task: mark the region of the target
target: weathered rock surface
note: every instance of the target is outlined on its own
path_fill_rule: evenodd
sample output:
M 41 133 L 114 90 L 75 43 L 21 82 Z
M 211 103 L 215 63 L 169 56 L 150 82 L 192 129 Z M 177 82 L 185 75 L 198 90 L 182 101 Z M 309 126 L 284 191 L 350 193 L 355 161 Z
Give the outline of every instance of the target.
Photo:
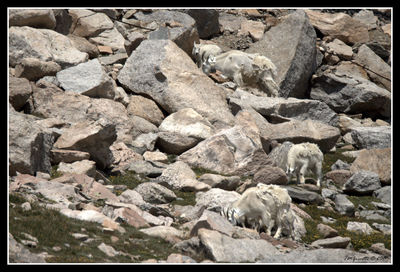
M 317 240 L 310 244 L 313 246 L 325 248 L 346 248 L 349 243 L 350 243 L 351 239 L 348 237 L 342 237 L 338 236 L 331 238 L 321 239 Z
M 204 39 L 208 38 L 211 36 L 220 32 L 219 25 L 219 14 L 216 10 L 212 9 L 190 9 L 185 11 L 185 12 L 193 18 L 196 22 L 196 26 L 199 37 L 199 38 Z
M 391 186 L 385 186 L 380 189 L 374 191 L 373 196 L 377 197 L 379 199 L 383 202 L 387 204 L 391 205 Z
M 334 205 L 335 210 L 339 212 L 340 214 L 349 216 L 353 216 L 355 211 L 355 207 L 353 203 L 349 200 L 347 199 L 346 195 L 342 194 L 336 194 L 334 199 L 335 207 Z
M 187 137 L 190 137 L 202 140 L 206 139 L 210 137 L 214 134 L 215 129 L 209 121 L 201 116 L 201 115 L 191 108 L 185 108 L 171 114 L 163 120 L 159 127 L 159 132 L 164 132 L 177 133 Z
M 211 211 L 205 210 L 201 216 L 194 224 L 190 231 L 190 236 L 197 236 L 200 229 L 207 229 L 217 231 L 223 234 L 230 236 L 234 233 L 234 227 L 228 220 L 217 213 Z
M 270 166 L 271 165 L 266 165 L 266 166 L 262 168 L 254 174 L 253 181 L 255 183 L 274 184 L 281 185 L 285 185 L 289 182 L 288 181 L 285 171 L 278 167 Z
M 50 173 L 51 167 L 50 151 L 54 142 L 54 138 L 53 134 L 45 129 L 37 123 L 38 118 L 20 113 L 16 112 L 10 105 L 9 109 L 9 171 L 10 175 L 15 175 L 17 171 L 21 173 L 33 174 L 38 171 L 48 173 Z
M 234 190 L 239 186 L 240 182 L 240 177 L 238 176 L 225 176 L 214 174 L 210 174 L 206 173 L 208 174 L 204 174 L 198 178 L 199 181 L 207 184 L 211 187 L 214 188 L 218 188 L 230 191 Z
M 128 103 L 127 109 L 128 113 L 135 115 L 147 120 L 148 121 L 157 126 L 159 126 L 163 120 L 164 119 L 164 115 L 157 105 L 153 100 L 137 95 L 132 95 L 130 98 L 129 105 Z
M 381 149 L 376 149 L 362 150 L 359 155 L 356 159 L 351 165 L 350 170 L 354 173 L 363 170 L 370 171 L 378 174 L 380 180 L 382 184 L 389 185 L 391 184 L 391 148 L 385 148 Z
M 280 88 L 279 92 L 282 97 L 291 97 L 304 98 L 308 86 L 308 82 L 316 68 L 316 33 L 307 16 L 303 10 L 297 10 L 291 14 L 281 23 L 273 27 L 265 33 L 263 39 L 251 45 L 247 52 L 252 53 L 259 53 L 269 58 L 276 65 L 278 73 L 276 81 Z
M 176 199 L 176 194 L 167 188 L 159 184 L 152 182 L 146 182 L 138 185 L 135 189 L 140 195 L 142 195 L 143 199 L 147 202 L 155 204 L 161 204 L 168 203 Z
M 178 133 L 164 132 L 163 133 L 162 131 L 158 133 L 157 143 L 156 144 L 160 149 L 161 150 L 169 154 L 179 155 L 195 146 L 195 145 L 201 141 L 200 139 L 197 139 L 193 137 L 188 137 Z
M 389 117 L 391 116 L 391 95 L 389 91 L 380 87 L 369 81 L 363 78 L 346 74 L 341 74 L 338 72 L 328 72 L 326 71 L 321 74 L 314 77 L 310 95 L 311 98 L 324 102 L 336 112 L 341 113 L 359 113 Z
M 340 186 L 340 188 L 345 184 L 352 175 L 352 172 L 349 170 L 333 170 L 326 173 L 325 176 L 327 179 L 331 179 L 336 185 Z
M 10 263 L 46 263 L 45 258 L 42 256 L 38 254 L 31 253 L 28 249 L 21 244 L 16 241 L 13 236 L 9 233 L 8 236 L 8 242 L 9 240 L 8 247 L 8 259 Z
M 56 20 L 52 9 L 9 9 L 9 26 L 27 26 L 39 28 L 43 28 L 54 29 L 56 26 Z
M 52 30 L 46 29 L 36 29 L 26 26 L 22 27 L 9 27 L 9 57 L 10 65 L 13 66 L 17 65 L 23 58 L 31 57 L 36 58 L 42 61 L 53 61 L 59 64 L 63 68 L 69 67 L 87 61 L 89 55 L 81 52 L 73 46 L 69 38 Z
M 287 155 L 290 149 L 293 145 L 294 144 L 288 141 L 286 141 L 273 148 L 271 151 L 268 155 L 268 156 L 271 160 L 272 161 L 274 166 L 276 166 L 280 168 L 284 171 L 286 171 L 287 159 Z
M 31 81 L 35 81 L 45 76 L 55 76 L 57 72 L 61 71 L 61 66 L 55 62 L 51 61 L 46 62 L 35 58 L 23 58 L 20 63 L 16 65 L 15 70 L 15 75 L 18 77 L 22 77 L 27 79 Z
M 53 149 L 51 151 L 50 149 L 51 155 L 51 163 L 54 164 L 58 164 L 61 162 L 68 163 L 72 163 L 78 161 L 85 160 L 89 159 L 90 155 L 88 152 L 85 152 L 73 150 Z
M 9 101 L 13 108 L 17 111 L 21 110 L 24 105 L 25 105 L 32 94 L 32 89 L 30 84 L 28 80 L 24 78 L 18 78 L 9 76 L 9 83 L 8 87 L 9 93 Z
M 351 135 L 354 141 L 356 146 L 360 149 L 374 149 L 391 148 L 391 126 L 382 126 L 378 127 L 357 127 L 352 129 Z
M 164 109 L 169 113 L 175 112 L 181 109 L 190 107 L 207 119 L 215 126 L 215 121 L 224 124 L 233 124 L 233 117 L 229 110 L 225 100 L 225 94 L 222 88 L 215 86 L 212 80 L 199 70 L 190 57 L 181 50 L 172 42 L 168 40 L 147 40 L 142 42 L 127 60 L 123 68 L 118 75 L 118 81 L 128 89 L 140 94 L 148 95 Z
M 84 174 L 91 177 L 94 177 L 96 173 L 96 168 L 95 163 L 94 161 L 86 160 L 80 160 L 82 161 L 77 161 L 72 163 L 68 163 L 60 162 L 60 163 L 57 170 L 58 171 L 62 173 L 69 173 Z
M 275 140 L 281 143 L 289 141 L 295 144 L 305 142 L 309 142 L 314 143 L 318 145 L 322 152 L 326 153 L 334 147 L 340 135 L 340 132 L 338 128 L 330 126 L 320 122 L 311 120 L 309 119 L 302 121 L 292 119 L 291 121 L 281 123 L 277 124 L 270 124 L 268 132 L 264 132 L 264 137 L 268 137 L 271 141 Z
M 56 77 L 60 84 L 63 89 L 67 91 L 71 91 L 92 97 L 101 98 L 106 98 L 113 99 L 115 96 L 114 83 L 112 79 L 107 75 L 104 69 L 97 58 L 89 61 L 63 70 L 57 73 Z
M 366 70 L 371 80 L 379 86 L 391 91 L 391 67 L 380 57 L 376 54 L 366 45 L 362 45 L 358 50 L 358 52 L 354 60 L 359 64 L 367 68 Z
M 192 17 L 187 14 L 178 11 L 162 10 L 158 10 L 151 13 L 144 13 L 140 11 L 135 14 L 136 18 L 146 23 L 155 22 L 158 24 L 168 23 L 170 24 L 175 24 L 175 27 L 168 28 L 168 39 L 172 40 L 175 44 L 190 56 L 192 49 L 194 41 L 198 41 L 198 37 L 199 37 L 196 26 L 196 21 Z
M 338 236 L 338 231 L 327 225 L 321 223 L 317 225 L 317 230 L 318 230 L 320 234 L 322 234 L 324 238 L 330 238 Z
M 333 14 L 327 13 L 323 13 L 318 11 L 312 10 L 306 10 L 307 15 L 312 25 L 317 29 L 323 34 L 330 37 L 339 39 L 348 44 L 352 45 L 358 42 L 367 42 L 369 39 L 368 31 L 368 27 L 362 23 L 346 14 L 341 12 Z
M 211 187 L 205 183 L 196 180 L 196 175 L 190 167 L 185 162 L 181 161 L 177 161 L 164 169 L 160 177 L 156 178 L 161 184 L 174 189 L 185 191 L 201 191 L 206 190 Z
M 207 254 L 216 262 L 256 262 L 274 254 L 278 253 L 277 249 L 268 242 L 262 239 L 258 240 L 253 240 L 248 238 L 236 239 L 231 238 L 216 231 L 204 229 L 199 229 L 199 236 L 201 243 L 205 246 Z
M 338 122 L 338 116 L 329 106 L 322 102 L 308 99 L 298 99 L 290 97 L 286 99 L 282 98 L 263 97 L 259 97 L 239 89 L 229 96 L 229 104 L 234 113 L 240 109 L 242 110 L 251 107 L 267 119 L 278 118 L 291 118 L 303 121 L 307 119 L 318 121 L 333 126 L 337 126 Z
M 228 191 L 221 189 L 217 188 L 213 188 L 205 192 L 200 192 L 196 193 L 196 206 L 200 207 L 205 206 L 207 210 L 218 212 L 220 212 L 223 207 L 226 207 L 233 202 L 239 199 L 241 195 L 238 193 L 234 191 Z
M 71 28 L 72 29 L 71 34 L 83 37 L 88 37 L 95 36 L 100 33 L 108 29 L 112 29 L 114 24 L 111 20 L 106 14 L 102 13 L 96 13 L 92 11 L 85 9 L 69 9 L 68 12 L 72 16 L 73 20 L 73 24 Z
M 163 239 L 174 244 L 181 241 L 184 237 L 184 233 L 181 231 L 173 227 L 167 226 L 155 226 L 149 228 L 141 229 L 140 231 L 150 236 L 162 238 Z
M 369 225 L 368 223 L 350 221 L 347 225 L 346 230 L 358 233 L 359 234 L 369 235 L 370 234 L 374 231 L 373 230 Z
M 311 204 L 316 204 L 321 205 L 324 201 L 320 194 L 310 191 L 307 190 L 297 186 L 283 186 L 283 188 L 287 189 L 289 195 L 295 203 L 296 202 Z
M 225 174 L 233 174 L 250 163 L 256 151 L 262 148 L 261 146 L 260 139 L 253 135 L 249 136 L 248 130 L 241 126 L 236 126 L 232 128 L 223 130 L 206 139 L 191 149 L 180 155 L 177 159 L 184 161 L 192 167 L 198 167 Z

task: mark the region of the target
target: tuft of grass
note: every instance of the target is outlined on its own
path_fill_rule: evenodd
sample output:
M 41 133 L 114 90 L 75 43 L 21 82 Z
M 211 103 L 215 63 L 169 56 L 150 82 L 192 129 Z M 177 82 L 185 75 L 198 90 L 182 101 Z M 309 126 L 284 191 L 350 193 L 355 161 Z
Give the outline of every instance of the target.
M 331 171 L 331 166 L 339 159 L 346 163 L 350 164 L 354 162 L 355 158 L 351 158 L 344 155 L 343 156 L 343 152 L 348 151 L 348 150 L 338 148 L 337 147 L 336 152 L 332 153 L 327 152 L 329 153 L 324 154 L 324 159 L 322 167 L 323 174 L 325 174 L 330 171 Z
M 319 239 L 323 238 L 319 233 L 317 229 L 317 225 L 322 222 L 321 216 L 330 217 L 336 219 L 336 223 L 323 223 L 331 226 L 338 231 L 339 236 L 351 238 L 351 242 L 355 250 L 359 250 L 363 248 L 369 248 L 372 244 L 380 242 L 385 244 L 385 247 L 389 249 L 391 248 L 391 236 L 379 232 L 368 235 L 360 234 L 346 230 L 348 221 L 363 222 L 367 223 L 370 225 L 375 222 L 380 223 L 388 223 L 386 222 L 377 222 L 375 219 L 374 221 L 363 218 L 351 217 L 343 215 L 323 209 L 318 209 L 316 204 L 311 205 L 307 205 L 303 210 L 307 212 L 313 219 L 304 219 L 305 226 L 307 231 L 306 235 L 302 238 L 303 242 L 307 243 L 311 243 Z M 360 200 L 356 200 L 360 203 L 365 203 L 367 200 L 367 198 L 363 198 Z
M 110 176 L 109 179 L 112 185 L 126 185 L 128 189 L 133 189 L 143 182 L 146 182 L 150 180 L 146 177 L 138 174 L 133 171 L 127 171 L 126 175 Z
M 189 205 L 194 206 L 196 203 L 195 199 L 196 197 L 196 193 L 194 192 L 185 192 L 177 190 L 174 190 L 175 195 L 176 193 L 177 199 L 171 202 L 172 205 L 183 205 L 181 206 Z
M 368 209 L 369 210 L 374 210 L 377 208 L 370 202 L 381 202 L 381 200 L 375 197 L 371 196 L 347 196 L 347 197 L 354 205 L 356 209 L 361 205 Z
M 9 213 L 9 230 L 18 242 L 25 238 L 21 236 L 22 231 L 38 238 L 38 247 L 29 249 L 34 253 L 47 252 L 53 256 L 46 259 L 47 262 L 66 263 L 102 263 L 106 262 L 121 263 L 140 262 L 147 259 L 153 258 L 159 260 L 165 260 L 170 254 L 179 252 L 171 244 L 160 238 L 152 237 L 145 234 L 127 224 L 120 224 L 127 231 L 124 233 L 115 232 L 111 235 L 118 237 L 118 242 L 112 242 L 110 234 L 102 232 L 102 226 L 97 223 L 68 218 L 57 211 L 44 208 L 33 202 L 31 211 L 25 211 L 17 204 L 14 208 L 10 205 Z M 120 255 L 112 257 L 107 256 L 97 248 L 102 242 L 113 247 L 116 250 L 124 253 L 128 256 Z M 83 243 L 72 236 L 71 233 L 84 233 L 94 240 L 88 243 Z M 10 194 L 10 203 L 18 204 L 27 201 L 20 195 Z M 61 251 L 53 251 L 54 246 L 60 247 Z
M 58 165 L 54 165 L 54 167 L 53 165 L 50 171 L 50 179 L 54 179 L 62 176 L 63 174 L 63 173 L 58 171 Z

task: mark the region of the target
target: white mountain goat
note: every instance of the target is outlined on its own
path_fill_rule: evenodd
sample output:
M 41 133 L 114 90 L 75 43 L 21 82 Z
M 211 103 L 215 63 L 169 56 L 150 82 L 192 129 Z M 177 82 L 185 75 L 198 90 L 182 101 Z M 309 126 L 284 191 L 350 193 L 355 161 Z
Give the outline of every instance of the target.
M 272 228 L 277 227 L 277 228 L 274 238 L 278 239 L 284 230 L 290 236 L 294 238 L 293 226 L 295 218 L 290 208 L 291 199 L 286 189 L 280 187 L 276 185 L 267 185 L 260 183 L 256 187 L 252 187 L 246 190 L 238 200 L 232 203 L 230 207 L 226 207 L 221 211 L 221 215 L 227 218 L 233 225 L 241 225 L 243 228 L 246 224 L 256 228 L 258 230 L 265 226 L 268 235 L 271 235 Z
M 220 54 L 224 51 L 218 46 L 213 44 L 197 44 L 194 42 L 192 51 L 192 55 L 195 60 L 196 60 L 196 63 L 199 68 L 202 68 L 204 63 L 206 62 L 210 55 L 211 55 L 215 56 Z
M 297 179 L 297 183 L 304 184 L 305 180 L 304 176 L 308 170 L 312 171 L 317 177 L 317 186 L 320 187 L 320 183 L 322 179 L 322 170 L 323 154 L 317 145 L 311 143 L 305 142 L 307 143 L 296 144 L 292 146 L 288 152 L 287 167 L 286 173 L 287 173 L 289 181 L 294 173 L 296 173 Z
M 209 56 L 203 64 L 203 71 L 207 74 L 218 69 L 222 74 L 224 76 L 232 80 L 240 87 L 246 86 L 260 88 L 265 92 L 273 97 L 277 97 L 278 95 L 279 88 L 274 79 L 276 76 L 276 66 L 267 57 L 257 54 L 250 54 L 236 50 L 232 50 L 218 55 L 210 54 Z

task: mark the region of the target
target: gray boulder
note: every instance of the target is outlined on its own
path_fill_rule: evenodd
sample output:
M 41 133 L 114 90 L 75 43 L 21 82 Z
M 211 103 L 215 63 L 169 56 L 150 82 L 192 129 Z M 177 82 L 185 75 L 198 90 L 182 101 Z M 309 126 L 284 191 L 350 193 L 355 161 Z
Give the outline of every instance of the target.
M 196 22 L 196 26 L 198 33 L 198 34 L 201 39 L 205 39 L 209 38 L 213 35 L 219 33 L 220 29 L 219 28 L 219 12 L 213 9 L 191 9 L 184 11 L 193 18 Z
M 146 23 L 155 22 L 160 25 L 164 23 L 170 24 L 175 22 L 175 26 L 167 29 L 169 33 L 168 37 L 190 57 L 194 41 L 198 41 L 198 34 L 196 26 L 196 21 L 192 17 L 187 14 L 178 11 L 164 10 L 157 10 L 150 13 L 145 13 L 141 11 L 135 13 L 135 17 L 139 20 Z
M 271 160 L 272 161 L 274 166 L 276 166 L 280 168 L 284 171 L 286 171 L 287 159 L 287 155 L 290 149 L 294 144 L 288 141 L 286 141 L 281 144 L 272 149 L 272 150 L 268 155 L 268 156 Z
M 28 26 L 38 28 L 43 28 L 54 29 L 56 26 L 56 19 L 52 9 L 9 9 L 9 26 Z
M 354 141 L 356 146 L 360 149 L 368 149 L 387 148 L 391 148 L 391 126 L 381 126 L 379 127 L 356 127 L 352 129 L 351 136 Z
M 51 160 L 50 151 L 52 148 L 54 141 L 54 137 L 52 133 L 37 123 L 40 118 L 16 112 L 10 105 L 9 110 L 9 172 L 11 176 L 16 175 L 16 172 L 34 175 L 37 171 L 46 173 L 50 173 L 51 167 Z
M 225 176 L 214 174 L 210 174 L 206 173 L 199 177 L 198 180 L 205 183 L 209 185 L 213 188 L 220 188 L 226 190 L 234 190 L 239 186 L 240 182 L 241 181 L 239 176 Z
M 313 79 L 310 96 L 313 99 L 324 102 L 336 112 L 339 113 L 352 113 L 350 114 L 360 113 L 378 116 L 389 117 L 391 116 L 391 93 L 387 90 L 376 85 L 370 81 L 354 75 L 345 74 L 338 72 L 331 72 L 327 70 L 317 75 Z
M 289 141 L 296 144 L 304 142 L 309 142 L 317 144 L 323 153 L 325 153 L 332 149 L 335 145 L 340 136 L 340 130 L 337 128 L 320 122 L 307 119 L 303 121 L 292 119 L 286 122 L 275 124 L 269 124 L 267 131 L 264 131 L 263 135 L 271 141 L 275 140 L 280 143 L 287 141 Z
M 387 204 L 391 205 L 391 186 L 385 186 L 381 188 L 377 190 L 376 190 L 373 192 L 373 196 L 378 198 L 379 199 L 383 202 Z
M 9 101 L 13 108 L 17 111 L 21 110 L 24 105 L 25 105 L 32 94 L 32 89 L 30 84 L 28 80 L 24 78 L 19 78 L 9 76 Z
M 284 98 L 260 97 L 253 95 L 243 90 L 237 89 L 234 93 L 229 96 L 229 104 L 234 113 L 241 109 L 242 110 L 251 107 L 267 119 L 274 118 L 291 118 L 302 121 L 308 119 L 318 121 L 333 126 L 337 126 L 339 118 L 337 114 L 327 105 L 323 102 L 307 99 L 297 99 L 292 97 L 285 99 Z
M 238 239 L 234 239 L 217 231 L 205 229 L 199 229 L 199 238 L 202 244 L 204 245 L 206 253 L 211 259 L 217 262 L 235 263 L 246 262 L 256 262 L 278 253 L 278 250 L 271 244 L 265 240 L 261 239 L 257 240 L 246 238 Z
M 317 240 L 312 243 L 311 242 L 311 246 L 326 248 L 346 248 L 350 242 L 352 240 L 348 237 L 344 237 L 336 236 L 336 237 L 321 239 Z
M 385 61 L 366 45 L 361 45 L 356 56 L 355 57 L 355 61 L 359 64 L 367 68 L 366 70 L 369 76 L 373 82 L 379 86 L 391 91 L 391 68 Z
M 39 60 L 35 58 L 24 58 L 15 68 L 15 76 L 20 77 L 26 78 L 31 81 L 35 81 L 45 76 L 54 76 L 57 72 L 61 70 L 61 66 L 55 62 L 51 61 L 46 62 Z
M 118 81 L 128 89 L 136 93 L 149 96 L 170 114 L 184 108 L 191 108 L 207 119 L 212 124 L 219 123 L 221 127 L 233 123 L 233 117 L 229 110 L 226 101 L 226 95 L 223 89 L 216 86 L 212 80 L 199 70 L 191 58 L 187 55 L 174 43 L 169 40 L 147 40 L 142 42 L 127 60 L 123 68 L 118 75 Z
M 324 200 L 320 194 L 313 192 L 297 186 L 283 186 L 283 188 L 287 189 L 289 195 L 295 203 L 296 202 L 297 202 L 309 204 L 315 204 L 320 205 L 324 203 Z
M 176 199 L 176 196 L 174 192 L 163 186 L 159 184 L 152 182 L 146 182 L 139 184 L 135 189 L 143 198 L 144 201 L 155 204 L 163 204 L 168 203 Z
M 336 194 L 334 198 L 335 207 L 334 205 L 335 210 L 339 212 L 340 214 L 349 216 L 353 216 L 355 211 L 355 207 L 353 203 L 349 200 L 347 199 L 346 195 L 342 194 Z
M 95 161 L 100 168 L 105 168 L 113 162 L 113 155 L 109 148 L 116 139 L 117 137 L 115 127 L 116 126 L 105 119 L 99 119 L 97 122 L 89 121 L 77 123 L 69 128 L 64 130 L 62 135 L 59 137 L 54 145 L 55 148 L 82 151 L 90 153 L 90 158 Z
M 158 132 L 158 136 L 156 144 L 156 146 L 160 148 L 160 150 L 169 154 L 179 155 L 190 149 L 202 140 L 193 137 L 187 136 L 182 135 L 182 134 L 170 132 L 166 132 L 162 131 L 163 132 Z
M 316 33 L 307 16 L 303 10 L 298 10 L 288 15 L 283 22 L 273 27 L 265 33 L 263 39 L 251 45 L 247 52 L 252 53 L 259 53 L 271 59 L 276 66 L 278 73 L 276 81 L 280 88 L 280 96 L 287 97 L 291 97 L 304 98 L 307 90 L 309 81 L 316 68 Z
M 8 259 L 10 263 L 46 263 L 46 261 L 44 257 L 38 254 L 31 253 L 28 249 L 21 244 L 17 242 L 11 233 L 8 234 L 9 248 L 8 246 L 9 252 Z
M 81 52 L 75 48 L 69 38 L 52 30 L 46 29 L 37 29 L 26 26 L 22 27 L 9 27 L 9 57 L 10 65 L 14 67 L 24 58 L 30 57 L 45 61 L 53 61 L 59 64 L 63 68 L 73 66 L 88 60 L 88 54 Z
M 196 193 L 196 206 L 199 207 L 205 206 L 206 209 L 211 211 L 220 212 L 224 207 L 228 207 L 230 204 L 239 199 L 241 195 L 238 193 L 234 191 L 228 191 L 218 188 L 213 188 L 205 192 L 200 192 Z
M 113 99 L 115 96 L 114 83 L 112 79 L 106 73 L 104 69 L 100 63 L 98 59 L 94 59 L 87 62 L 79 64 L 79 65 L 65 69 L 57 73 L 56 77 L 60 84 L 63 89 L 67 91 L 71 91 L 91 97 L 102 98 L 106 98 Z

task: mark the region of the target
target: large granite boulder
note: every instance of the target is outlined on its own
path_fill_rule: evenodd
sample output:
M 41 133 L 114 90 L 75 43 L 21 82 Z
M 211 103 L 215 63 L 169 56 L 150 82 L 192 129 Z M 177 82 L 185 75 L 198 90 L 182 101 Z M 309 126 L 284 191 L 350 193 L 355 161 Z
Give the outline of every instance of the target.
M 207 119 L 212 124 L 219 123 L 220 126 L 225 126 L 233 123 L 233 117 L 229 110 L 226 100 L 226 95 L 223 89 L 215 85 L 213 81 L 200 71 L 190 57 L 183 52 L 176 44 L 169 40 L 147 40 L 142 42 L 127 60 L 123 68 L 118 75 L 118 81 L 128 89 L 136 93 L 149 96 L 170 114 L 184 108 L 191 108 Z
M 263 39 L 251 45 L 246 52 L 253 53 L 259 53 L 269 58 L 276 65 L 278 74 L 276 81 L 280 88 L 280 96 L 285 97 L 291 97 L 304 98 L 308 87 L 309 81 L 317 66 L 316 59 L 317 50 L 316 49 L 316 33 L 308 18 L 304 10 L 298 10 L 288 15 L 284 21 L 273 27 L 265 33 Z

